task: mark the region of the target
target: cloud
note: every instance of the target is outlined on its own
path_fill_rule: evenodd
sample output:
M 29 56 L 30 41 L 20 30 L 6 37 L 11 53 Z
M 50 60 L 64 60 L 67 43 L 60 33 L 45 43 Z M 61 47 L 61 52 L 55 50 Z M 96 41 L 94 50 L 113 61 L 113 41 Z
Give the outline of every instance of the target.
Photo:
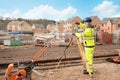
M 29 19 L 42 19 L 40 18 L 45 19 L 60 20 L 63 20 L 73 16 L 75 16 L 75 15 L 77 11 L 78 10 L 72 7 L 73 6 L 68 6 L 68 7 L 62 10 L 58 10 L 55 8 L 51 6 L 47 5 L 42 5 L 35 7 L 23 13 L 20 13 L 23 11 L 17 10 L 19 9 L 9 12 L 2 13 L 3 17 L 12 17 L 16 18 L 19 17 Z
M 120 17 L 120 12 L 117 13 L 111 16 L 114 17 Z
M 8 12 L 3 14 L 3 17 L 14 17 L 15 18 L 20 17 L 20 11 L 18 9 L 10 12 Z
M 58 10 L 51 6 L 47 5 L 41 5 L 37 7 L 35 7 L 32 9 L 26 12 L 22 17 L 25 18 L 32 19 L 36 19 L 43 18 L 48 19 L 61 20 L 66 19 L 66 18 L 74 16 L 76 14 L 77 10 L 71 6 L 69 6 L 66 8 L 62 10 Z
M 93 12 L 97 15 L 104 17 L 108 16 L 112 16 L 116 14 L 116 12 L 119 7 L 118 5 L 114 4 L 113 3 L 113 2 L 106 0 L 104 1 L 100 4 L 98 5 L 93 8 Z

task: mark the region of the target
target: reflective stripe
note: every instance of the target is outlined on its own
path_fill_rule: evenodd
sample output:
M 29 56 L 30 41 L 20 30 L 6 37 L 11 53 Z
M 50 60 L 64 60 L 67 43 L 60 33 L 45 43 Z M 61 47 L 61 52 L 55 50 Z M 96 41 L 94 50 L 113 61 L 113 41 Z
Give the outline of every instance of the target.
M 94 66 L 91 64 L 89 64 L 89 66 Z
M 84 40 L 92 40 L 96 38 L 93 37 L 90 37 L 86 38 L 81 38 Z

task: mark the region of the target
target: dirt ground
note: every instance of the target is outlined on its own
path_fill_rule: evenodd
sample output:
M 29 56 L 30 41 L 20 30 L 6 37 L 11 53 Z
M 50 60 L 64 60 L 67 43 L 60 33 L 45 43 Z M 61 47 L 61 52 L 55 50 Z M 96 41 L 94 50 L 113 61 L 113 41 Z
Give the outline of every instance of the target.
M 85 75 L 82 73 L 83 67 L 81 66 L 76 66 L 64 68 L 56 69 L 49 70 L 43 71 L 36 70 L 39 72 L 43 75 L 45 76 L 40 76 L 36 77 L 34 76 L 32 80 L 120 80 L 120 75 L 119 77 L 120 71 L 120 64 L 116 64 L 107 62 L 107 63 L 94 64 L 94 72 L 93 77 L 94 78 L 90 79 L 89 75 Z M 3 75 L 0 75 L 0 80 L 4 80 Z
M 10 62 L 10 63 L 14 62 L 23 61 L 32 60 L 32 57 L 43 47 L 37 46 L 25 46 L 27 47 L 23 46 L 18 46 L 14 47 L 14 46 L 9 48 L 7 45 L 7 48 L 2 46 L 2 48 L 0 50 L 0 64 L 3 63 L 5 63 Z M 114 54 L 118 54 L 117 50 L 115 49 L 120 49 L 120 45 L 110 44 L 107 44 L 103 45 L 96 45 L 95 50 L 94 56 L 103 55 Z M 60 58 L 60 56 L 64 55 L 64 51 L 65 47 L 50 47 L 46 50 L 45 54 L 39 59 L 42 60 L 53 59 Z M 79 57 L 79 54 L 77 46 L 73 46 L 69 48 L 68 48 L 66 52 L 67 58 L 70 57 Z
M 43 77 L 44 76 L 39 76 L 39 78 L 35 79 L 35 78 L 32 80 L 90 80 L 92 79 L 90 79 L 89 75 L 85 75 L 82 73 L 83 67 L 81 66 L 74 66 L 76 67 L 71 67 L 59 69 L 48 70 L 44 71 L 39 71 L 40 73 L 46 75 Z M 109 63 L 102 63 L 100 64 L 95 64 L 94 66 L 94 70 L 93 79 L 91 80 L 115 80 L 120 80 L 120 75 L 119 77 L 120 71 L 120 64 L 118 65 L 119 64 Z
M 14 46 L 10 47 L 8 46 L 4 46 L 0 47 L 0 64 L 5 63 L 11 62 L 10 63 L 14 62 L 23 61 L 32 60 L 32 58 L 42 47 L 30 45 L 26 45 L 28 46 Z M 83 75 L 82 72 L 82 66 L 78 66 L 76 67 L 71 67 L 59 69 L 53 70 L 43 71 L 41 72 L 47 76 L 43 77 L 40 77 L 40 80 L 89 80 L 88 77 L 90 76 L 86 75 Z M 120 69 L 120 65 L 115 64 L 111 63 L 102 63 L 100 64 L 96 64 L 94 65 L 95 67 L 94 79 L 92 80 L 120 80 L 120 75 L 119 77 Z M 94 56 L 103 55 L 114 54 L 118 54 L 118 51 L 115 49 L 120 49 L 120 45 L 110 44 L 106 44 L 102 45 L 96 45 L 95 50 Z M 44 55 L 39 59 L 41 60 L 53 59 L 60 58 L 64 53 L 64 51 L 65 47 L 52 47 L 48 48 Z M 79 57 L 79 53 L 77 47 L 78 46 L 73 46 L 69 48 L 68 48 L 66 52 L 67 53 L 67 57 Z M 3 80 L 3 76 L 0 75 L 0 80 Z

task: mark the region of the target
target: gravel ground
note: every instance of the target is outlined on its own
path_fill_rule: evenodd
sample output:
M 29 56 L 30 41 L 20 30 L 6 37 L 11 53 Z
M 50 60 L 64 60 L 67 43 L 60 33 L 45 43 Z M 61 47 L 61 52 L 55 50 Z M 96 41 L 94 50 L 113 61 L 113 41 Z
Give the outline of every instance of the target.
M 71 67 L 56 69 L 48 70 L 44 71 L 40 71 L 38 69 L 38 72 L 41 72 L 39 73 L 46 75 L 43 77 L 44 76 L 39 76 L 39 78 L 37 77 L 33 77 L 33 79 L 31 80 L 91 80 L 90 77 L 89 79 L 89 75 L 85 75 L 82 73 L 83 67 L 81 66 L 73 66 L 75 67 Z M 116 80 L 120 80 L 120 75 L 119 77 L 120 71 L 120 64 L 108 63 L 110 62 L 106 63 L 94 64 L 94 71 L 93 78 L 92 80 Z M 3 76 L 4 77 L 5 76 L 0 75 L 0 80 L 4 80 Z
M 32 46 L 18 46 L 14 47 L 16 46 L 9 47 L 4 46 L 0 47 L 0 64 L 5 63 L 11 62 L 9 63 L 20 61 L 25 61 L 33 59 L 31 58 L 43 47 L 36 46 L 38 47 Z M 58 69 L 54 70 L 42 71 L 42 72 L 47 75 L 46 76 L 39 79 L 42 80 L 88 80 L 89 75 L 83 75 L 82 72 L 82 67 L 80 66 L 77 67 L 73 67 Z M 92 80 L 120 80 L 120 75 L 119 77 L 120 70 L 120 66 L 116 64 L 110 63 L 104 63 L 100 64 L 95 64 L 95 65 L 94 69 L 95 67 L 94 79 Z M 115 49 L 120 49 L 120 45 L 108 44 L 104 44 L 106 45 L 96 45 L 94 56 L 103 55 L 114 54 L 118 54 L 117 50 Z M 64 51 L 65 47 L 52 47 L 48 48 L 44 55 L 40 58 L 40 60 L 53 59 L 58 58 L 64 54 Z M 77 47 L 73 46 L 69 48 L 68 47 L 67 53 L 67 57 L 79 57 L 79 53 Z M 3 80 L 3 76 L 0 76 L 0 80 Z
M 39 79 L 38 78 L 36 79 L 33 77 L 34 79 L 32 80 L 90 80 L 92 79 L 90 79 L 89 75 L 84 75 L 82 72 L 83 67 L 82 66 L 79 66 L 75 67 L 71 67 L 59 69 L 42 71 L 38 71 L 45 75 L 44 77 L 40 76 Z M 115 80 L 120 80 L 120 75 L 119 77 L 120 71 L 120 65 L 112 63 L 102 63 L 100 64 L 95 64 L 94 66 L 94 70 L 93 79 L 91 80 Z

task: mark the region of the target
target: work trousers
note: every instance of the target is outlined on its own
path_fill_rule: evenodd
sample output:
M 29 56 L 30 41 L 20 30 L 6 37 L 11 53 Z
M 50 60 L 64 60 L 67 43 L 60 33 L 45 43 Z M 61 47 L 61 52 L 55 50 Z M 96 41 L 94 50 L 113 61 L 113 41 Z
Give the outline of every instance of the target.
M 88 71 L 93 72 L 93 59 L 94 47 L 90 48 L 85 47 L 85 54 L 87 62 L 89 66 L 89 69 L 86 71 L 90 72 Z

